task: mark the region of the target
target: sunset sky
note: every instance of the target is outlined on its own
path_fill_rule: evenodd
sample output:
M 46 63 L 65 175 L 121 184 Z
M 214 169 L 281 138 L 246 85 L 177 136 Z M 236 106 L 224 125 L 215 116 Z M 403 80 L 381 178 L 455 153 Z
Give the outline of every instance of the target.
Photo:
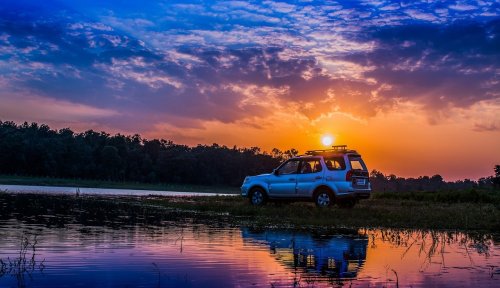
M 0 121 L 37 121 L 58 129 L 68 127 L 76 131 L 91 129 L 112 133 L 139 134 L 146 138 L 162 138 L 189 145 L 218 143 L 229 146 L 258 146 L 265 150 L 297 148 L 301 153 L 308 149 L 322 149 L 321 136 L 327 134 L 334 136 L 336 144 L 346 144 L 362 153 L 369 168 L 406 177 L 441 174 L 447 181 L 493 175 L 493 166 L 500 163 L 500 1 L 387 1 L 381 0 L 339 1 L 51 1 L 2 0 L 0 7 Z

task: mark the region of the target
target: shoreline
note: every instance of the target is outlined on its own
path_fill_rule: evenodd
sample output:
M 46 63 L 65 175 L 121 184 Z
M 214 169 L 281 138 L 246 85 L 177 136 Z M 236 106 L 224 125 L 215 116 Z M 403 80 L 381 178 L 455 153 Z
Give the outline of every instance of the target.
M 362 200 L 352 209 L 340 208 L 336 206 L 322 209 L 315 207 L 313 203 L 304 202 L 288 203 L 270 203 L 261 207 L 251 206 L 246 198 L 231 196 L 191 196 L 179 197 L 173 196 L 87 195 L 78 196 L 74 195 L 15 194 L 3 191 L 0 195 L 0 203 L 4 208 L 0 215 L 4 213 L 17 213 L 23 217 L 31 215 L 69 215 L 73 217 L 84 215 L 106 219 L 110 219 L 124 214 L 131 219 L 144 219 L 143 215 L 151 214 L 154 221 L 162 219 L 169 221 L 187 220 L 214 223 L 227 223 L 231 225 L 248 225 L 256 227 L 279 227 L 302 228 L 314 227 L 323 229 L 346 228 L 358 229 L 364 228 L 425 229 L 448 230 L 459 230 L 469 232 L 500 232 L 500 209 L 493 204 L 477 203 L 434 203 L 409 200 L 375 199 Z

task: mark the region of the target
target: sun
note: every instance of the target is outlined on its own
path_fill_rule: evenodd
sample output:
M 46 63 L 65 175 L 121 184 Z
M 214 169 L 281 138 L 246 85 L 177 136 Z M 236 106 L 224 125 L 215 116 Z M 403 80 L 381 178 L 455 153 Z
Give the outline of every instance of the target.
M 333 144 L 334 140 L 333 136 L 329 135 L 324 135 L 321 137 L 321 141 L 324 146 L 331 146 Z

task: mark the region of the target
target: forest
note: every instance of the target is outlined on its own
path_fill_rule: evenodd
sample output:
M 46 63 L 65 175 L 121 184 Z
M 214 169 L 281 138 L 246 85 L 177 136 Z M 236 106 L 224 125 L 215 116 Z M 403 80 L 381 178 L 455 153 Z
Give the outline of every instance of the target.
M 138 135 L 127 136 L 119 134 L 111 135 L 105 132 L 87 131 L 78 134 L 68 128 L 55 130 L 44 124 L 25 122 L 19 125 L 10 121 L 0 122 L 0 174 L 39 177 L 48 177 L 152 183 L 175 183 L 205 185 L 240 186 L 245 176 L 270 172 L 283 161 L 299 153 L 294 149 L 283 151 L 275 148 L 271 152 L 263 151 L 257 147 L 245 148 L 224 146 L 219 144 L 190 146 L 176 144 L 169 140 L 159 139 L 147 140 Z M 493 167 L 495 175 L 487 176 L 476 181 L 466 179 L 448 183 L 439 175 L 404 178 L 393 175 L 384 175 L 381 171 L 373 170 L 370 175 L 373 191 L 420 191 L 462 189 L 476 187 L 492 187 L 500 184 L 500 164 Z

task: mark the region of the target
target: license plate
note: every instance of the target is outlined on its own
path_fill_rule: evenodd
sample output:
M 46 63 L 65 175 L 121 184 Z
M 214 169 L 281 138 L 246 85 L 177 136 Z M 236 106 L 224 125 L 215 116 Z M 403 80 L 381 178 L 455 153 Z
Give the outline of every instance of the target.
M 365 185 L 365 179 L 356 179 L 356 185 Z

